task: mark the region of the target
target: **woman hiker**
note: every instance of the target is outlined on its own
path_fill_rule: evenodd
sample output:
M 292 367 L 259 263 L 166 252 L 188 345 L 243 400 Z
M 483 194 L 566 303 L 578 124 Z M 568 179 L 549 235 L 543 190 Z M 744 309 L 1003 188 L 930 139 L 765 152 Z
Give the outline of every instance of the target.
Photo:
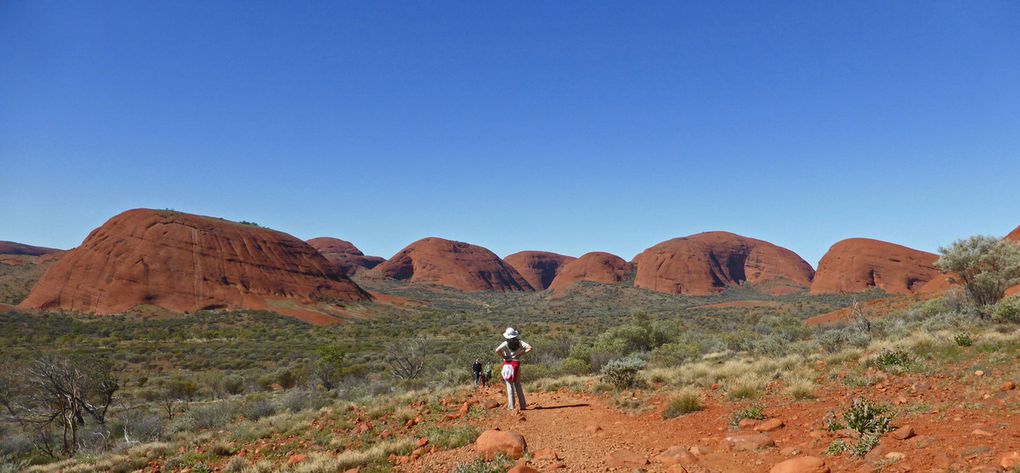
M 526 410 L 526 402 L 520 380 L 520 360 L 523 355 L 532 351 L 532 347 L 525 342 L 518 339 L 519 332 L 512 328 L 507 328 L 503 335 L 506 340 L 497 347 L 495 352 L 503 358 L 504 362 L 501 374 L 506 384 L 509 410 L 515 410 L 515 392 L 520 410 Z

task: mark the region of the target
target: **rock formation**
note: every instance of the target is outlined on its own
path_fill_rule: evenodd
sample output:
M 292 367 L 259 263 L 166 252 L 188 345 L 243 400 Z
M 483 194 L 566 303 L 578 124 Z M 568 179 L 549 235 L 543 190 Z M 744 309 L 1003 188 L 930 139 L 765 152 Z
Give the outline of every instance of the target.
M 504 258 L 505 263 L 513 267 L 535 290 L 542 290 L 548 288 L 563 266 L 572 261 L 576 260 L 576 258 L 549 252 L 537 251 L 522 251 L 510 255 Z
M 838 242 L 831 247 L 821 260 L 811 287 L 811 294 L 858 292 L 874 288 L 879 288 L 893 294 L 910 294 L 917 291 L 929 281 L 937 277 L 941 273 L 933 266 L 938 257 L 934 254 L 883 241 L 861 238 L 853 238 Z
M 561 268 L 559 273 L 548 287 L 551 291 L 558 291 L 566 289 L 581 281 L 586 281 L 613 284 L 624 280 L 631 268 L 630 264 L 619 257 L 606 252 L 590 252 L 568 263 Z
M 814 272 L 809 264 L 792 251 L 767 242 L 725 232 L 708 232 L 665 241 L 649 248 L 635 257 L 634 262 L 637 267 L 635 286 L 656 291 L 676 294 L 707 295 L 720 291 L 726 287 L 746 282 L 756 284 L 768 283 L 786 285 L 795 289 L 807 289 L 810 285 Z
M 287 234 L 252 225 L 172 211 L 136 209 L 117 215 L 90 233 L 81 246 L 66 253 L 44 275 L 21 304 L 21 308 L 52 309 L 99 314 L 119 313 L 139 305 L 152 305 L 179 312 L 221 308 L 267 308 L 274 300 L 300 303 L 366 301 L 371 296 L 343 275 L 311 246 Z
M 432 237 L 416 241 L 373 269 L 371 273 L 389 278 L 419 283 L 429 283 L 445 286 L 467 292 L 482 291 L 529 291 L 534 289 L 512 266 L 507 264 L 488 249 L 475 245 Z
M 306 241 L 328 260 L 332 262 L 343 275 L 352 276 L 362 269 L 371 269 L 386 260 L 381 257 L 364 255 L 358 248 L 348 241 L 329 237 L 320 237 Z

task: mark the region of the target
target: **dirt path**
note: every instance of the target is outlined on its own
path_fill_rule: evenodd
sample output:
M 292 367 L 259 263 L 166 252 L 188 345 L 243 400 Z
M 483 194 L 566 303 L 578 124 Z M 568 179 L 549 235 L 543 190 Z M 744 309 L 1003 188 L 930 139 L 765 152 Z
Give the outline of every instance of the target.
M 725 438 L 737 435 L 756 435 L 751 426 L 738 430 L 729 425 L 734 411 L 752 402 L 729 402 L 720 393 L 706 392 L 704 410 L 670 420 L 661 419 L 665 397 L 638 393 L 629 400 L 643 407 L 637 412 L 619 410 L 609 397 L 561 390 L 553 393 L 528 393 L 529 409 L 522 414 L 509 413 L 501 407 L 489 409 L 482 407 L 487 400 L 505 401 L 503 392 L 495 390 L 469 397 L 473 410 L 468 420 L 449 421 L 451 425 L 468 422 L 484 430 L 497 428 L 517 432 L 524 436 L 531 454 L 547 448 L 555 452 L 559 460 L 532 459 L 530 465 L 544 472 L 632 471 L 636 468 L 651 472 L 767 472 L 774 464 L 797 455 L 822 456 L 834 472 L 905 472 L 998 471 L 1001 457 L 1020 448 L 1020 424 L 1015 417 L 1020 409 L 1019 391 L 977 387 L 962 389 L 959 380 L 916 377 L 900 377 L 865 388 L 830 387 L 813 400 L 796 401 L 776 394 L 754 401 L 765 406 L 767 416 L 781 420 L 784 426 L 764 434 L 776 445 L 744 452 Z M 848 405 L 852 399 L 864 396 L 877 402 L 894 405 L 903 413 L 892 422 L 897 427 L 909 424 L 916 434 L 902 441 L 887 433 L 878 447 L 865 458 L 824 455 L 825 448 L 841 434 L 824 431 L 821 423 L 827 412 Z M 399 469 L 406 472 L 445 472 L 476 458 L 472 444 L 463 448 L 430 454 Z M 655 456 L 672 447 L 686 451 L 681 468 L 670 469 Z M 611 468 L 613 457 L 635 457 L 640 463 Z

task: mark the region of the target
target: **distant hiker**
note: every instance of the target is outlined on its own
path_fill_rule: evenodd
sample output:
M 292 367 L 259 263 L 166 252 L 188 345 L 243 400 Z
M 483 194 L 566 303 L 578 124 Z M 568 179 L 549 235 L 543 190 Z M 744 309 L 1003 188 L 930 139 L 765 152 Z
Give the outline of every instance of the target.
M 476 358 L 472 366 L 472 371 L 474 385 L 478 385 L 483 384 L 482 378 L 483 376 L 481 360 Z
M 497 347 L 495 352 L 504 358 L 504 362 L 501 374 L 506 384 L 508 399 L 508 409 L 512 411 L 515 407 L 515 392 L 521 411 L 526 409 L 525 397 L 520 382 L 520 360 L 523 355 L 531 351 L 532 347 L 525 342 L 518 339 L 519 332 L 512 328 L 507 328 L 503 335 L 506 340 Z
M 484 369 L 483 375 L 486 383 L 486 387 L 491 385 L 492 375 L 492 370 L 493 368 L 491 363 L 486 363 Z

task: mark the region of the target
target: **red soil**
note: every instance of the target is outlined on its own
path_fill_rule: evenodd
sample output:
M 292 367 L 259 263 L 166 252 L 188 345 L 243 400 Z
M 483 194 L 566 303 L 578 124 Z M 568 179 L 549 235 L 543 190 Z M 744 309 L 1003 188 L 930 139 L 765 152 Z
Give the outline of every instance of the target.
M 482 409 L 482 417 L 468 422 L 482 429 L 499 429 L 517 432 L 525 437 L 528 452 L 544 451 L 530 460 L 530 465 L 540 471 L 584 472 L 599 471 L 631 471 L 707 473 L 741 472 L 764 473 L 786 459 L 806 455 L 822 458 L 833 472 L 917 472 L 998 471 L 1001 459 L 1017 449 L 1020 423 L 1013 421 L 1020 391 L 999 389 L 1008 373 L 987 373 L 982 377 L 964 374 L 969 379 L 958 379 L 954 376 L 890 375 L 880 372 L 868 372 L 876 383 L 864 388 L 843 386 L 838 383 L 847 374 L 818 365 L 818 380 L 824 387 L 815 392 L 817 399 L 795 401 L 775 386 L 763 400 L 730 402 L 721 391 L 702 391 L 703 410 L 665 421 L 660 416 L 668 400 L 665 396 L 638 391 L 617 395 L 646 408 L 642 413 L 625 413 L 611 406 L 607 396 L 574 393 L 565 389 L 550 393 L 526 393 L 533 408 L 517 416 L 500 407 L 488 410 L 481 406 L 487 401 L 506 402 L 499 387 L 468 398 L 473 410 Z M 847 435 L 846 431 L 832 432 L 825 430 L 823 420 L 830 411 L 842 412 L 856 398 L 865 398 L 879 404 L 895 406 L 898 412 L 892 423 L 895 428 L 909 425 L 914 434 L 901 441 L 892 432 L 882 436 L 879 445 L 863 458 L 823 453 L 832 442 Z M 401 472 L 451 471 L 454 466 L 472 461 L 477 455 L 471 446 L 434 453 L 396 467 Z M 753 428 L 764 423 L 753 422 L 738 430 L 729 425 L 734 412 L 751 404 L 762 404 L 775 429 L 759 434 Z M 749 434 L 762 436 L 776 445 L 747 452 L 727 441 L 726 437 Z M 682 468 L 667 466 L 657 455 L 671 448 L 689 453 L 679 456 Z M 616 470 L 608 465 L 612 458 L 635 457 L 642 464 Z
M 814 272 L 810 265 L 793 252 L 770 243 L 726 232 L 709 232 L 665 241 L 647 249 L 635 257 L 634 262 L 637 267 L 635 286 L 656 291 L 676 294 L 707 295 L 720 291 L 729 286 L 745 282 L 756 284 L 782 282 L 787 285 L 804 289 L 809 288 Z
M 140 305 L 151 305 L 179 312 L 218 308 L 238 309 L 242 308 L 263 309 L 275 304 L 293 312 L 295 303 L 313 305 L 321 301 L 338 302 L 369 301 L 370 295 L 340 273 L 310 245 L 287 234 L 269 229 L 180 212 L 137 209 L 119 214 L 89 234 L 81 246 L 68 252 L 48 270 L 19 307 L 35 309 L 55 309 L 98 314 L 119 313 Z

